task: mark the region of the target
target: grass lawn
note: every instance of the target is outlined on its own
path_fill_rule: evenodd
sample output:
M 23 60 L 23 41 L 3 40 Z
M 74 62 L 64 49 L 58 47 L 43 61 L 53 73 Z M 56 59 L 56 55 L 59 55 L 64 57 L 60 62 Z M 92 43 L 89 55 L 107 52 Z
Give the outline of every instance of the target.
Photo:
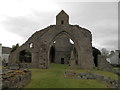
M 64 78 L 64 70 L 65 72 L 68 68 L 68 66 L 67 65 L 55 64 L 51 64 L 49 68 L 50 69 L 31 69 L 32 73 L 32 77 L 31 81 L 27 86 L 26 84 L 25 88 L 107 88 L 107 84 L 99 82 L 99 81 L 94 80 L 90 80 L 74 79 L 68 79 Z

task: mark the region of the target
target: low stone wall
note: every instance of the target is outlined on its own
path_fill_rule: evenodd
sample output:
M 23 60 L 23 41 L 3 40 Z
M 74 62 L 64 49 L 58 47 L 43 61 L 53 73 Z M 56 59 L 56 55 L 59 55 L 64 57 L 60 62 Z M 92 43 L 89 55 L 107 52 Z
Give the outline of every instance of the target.
M 104 82 L 106 82 L 109 86 L 110 87 L 114 88 L 118 88 L 118 80 L 115 80 L 109 77 L 104 76 L 99 74 L 91 73 L 81 73 L 83 72 L 76 74 L 78 73 L 76 73 L 73 71 L 66 71 L 64 74 L 65 79 L 66 78 L 75 79 L 91 79 L 98 80 Z
M 23 70 L 22 70 L 8 71 L 7 73 L 3 73 L 1 79 L 2 77 L 2 87 L 3 89 L 16 88 L 23 88 L 26 84 L 30 82 L 31 78 L 31 72 L 29 70 L 25 69 Z

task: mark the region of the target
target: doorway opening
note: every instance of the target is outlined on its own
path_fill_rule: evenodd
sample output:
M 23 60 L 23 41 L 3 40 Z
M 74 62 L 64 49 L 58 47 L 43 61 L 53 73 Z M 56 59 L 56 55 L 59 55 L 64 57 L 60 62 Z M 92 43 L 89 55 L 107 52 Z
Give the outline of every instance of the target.
M 55 48 L 52 46 L 50 50 L 50 57 L 49 55 L 50 59 L 50 62 L 53 63 L 54 63 L 55 57 Z
M 31 63 L 32 59 L 32 56 L 30 52 L 26 50 L 24 50 L 20 52 L 19 55 L 19 60 L 21 63 L 25 63 L 23 62 L 27 63 Z
M 64 58 L 61 58 L 61 64 L 64 64 Z

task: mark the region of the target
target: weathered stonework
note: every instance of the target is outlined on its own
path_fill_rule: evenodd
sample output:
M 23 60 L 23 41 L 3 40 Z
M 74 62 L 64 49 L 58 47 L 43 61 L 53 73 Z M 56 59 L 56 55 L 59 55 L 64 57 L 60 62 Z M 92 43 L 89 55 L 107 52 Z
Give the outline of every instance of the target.
M 55 63 L 63 63 L 61 62 L 68 64 L 71 57 L 72 48 L 74 47 L 75 49 L 76 54 L 75 59 L 77 63 L 76 64 L 81 68 L 87 69 L 91 69 L 95 66 L 93 61 L 92 48 L 92 35 L 90 31 L 77 25 L 70 25 L 69 22 L 69 16 L 63 11 L 61 11 L 56 17 L 56 25 L 51 25 L 46 28 L 39 31 L 37 31 L 22 45 L 13 52 L 10 55 L 9 60 L 9 64 L 17 63 L 16 62 L 17 59 L 19 62 L 21 56 L 20 55 L 21 52 L 25 50 L 29 52 L 30 53 L 29 56 L 31 56 L 31 63 L 27 63 L 31 65 L 31 67 L 40 68 L 48 68 L 50 63 L 52 62 Z M 74 43 L 75 44 L 69 44 L 68 41 L 70 39 L 72 39 Z M 56 54 L 52 55 L 54 54 L 50 52 L 51 50 L 51 46 L 52 47 L 56 50 L 51 51 L 54 52 Z
M 112 65 L 110 65 L 107 61 L 105 56 L 99 55 L 98 56 L 98 68 L 101 70 L 107 71 L 115 73 L 118 73 L 113 69 Z
M 15 89 L 20 88 L 22 88 L 27 84 L 30 82 L 31 78 L 31 71 L 30 71 L 26 69 L 22 70 L 20 70 L 10 71 L 2 74 L 2 78 L 1 76 L 0 79 L 2 79 L 2 89 L 5 90 L 3 89 L 8 90 L 11 88 L 17 88 Z
M 118 88 L 119 87 L 118 84 L 119 86 L 118 80 L 112 79 L 111 77 L 107 77 L 100 74 L 92 73 L 88 72 L 90 73 L 82 73 L 84 72 L 78 73 L 78 74 L 71 70 L 67 71 L 65 71 L 64 76 L 64 78 L 73 79 L 87 79 L 85 80 L 90 79 L 92 79 L 97 80 L 102 82 L 107 83 L 109 88 Z

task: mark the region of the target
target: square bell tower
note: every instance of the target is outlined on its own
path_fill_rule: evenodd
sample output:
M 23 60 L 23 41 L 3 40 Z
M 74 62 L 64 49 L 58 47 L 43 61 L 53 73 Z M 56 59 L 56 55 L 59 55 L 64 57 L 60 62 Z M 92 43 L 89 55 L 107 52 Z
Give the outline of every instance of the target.
M 56 17 L 56 25 L 69 25 L 69 16 L 63 9 Z

